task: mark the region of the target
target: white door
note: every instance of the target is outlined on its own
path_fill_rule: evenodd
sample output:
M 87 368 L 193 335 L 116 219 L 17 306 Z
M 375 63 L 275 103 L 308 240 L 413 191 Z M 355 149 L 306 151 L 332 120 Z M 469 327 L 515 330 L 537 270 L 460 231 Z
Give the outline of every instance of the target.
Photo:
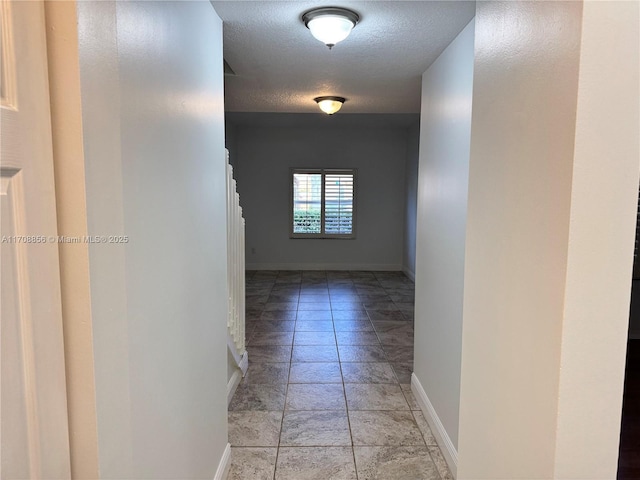
M 57 235 L 45 34 L 44 9 L 42 2 L 0 0 L 1 51 L 0 200 L 1 207 L 0 280 L 0 372 L 1 376 L 0 415 L 0 476 L 3 480 L 16 479 L 70 479 L 70 468 L 58 249 L 55 239 Z

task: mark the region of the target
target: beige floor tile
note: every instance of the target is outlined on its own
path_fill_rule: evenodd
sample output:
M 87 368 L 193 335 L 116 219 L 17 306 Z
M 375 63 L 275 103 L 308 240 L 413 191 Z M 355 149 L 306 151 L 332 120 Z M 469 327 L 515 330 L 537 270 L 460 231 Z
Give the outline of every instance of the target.
M 354 447 L 354 452 L 359 480 L 441 480 L 435 464 L 431 459 L 425 446 L 409 446 L 407 447 Z
M 284 410 L 286 384 L 280 384 L 272 385 L 268 384 L 250 384 L 246 385 L 239 385 L 229 406 L 229 411 L 247 411 L 251 410 L 266 411 L 280 411 Z
M 231 464 L 227 480 L 272 480 L 274 475 L 277 455 L 277 448 L 234 447 L 232 447 L 231 456 Z
M 397 379 L 389 363 L 356 363 L 344 362 L 341 364 L 344 381 L 346 383 L 386 383 L 397 384 Z
M 376 345 L 348 346 L 342 345 L 338 347 L 340 356 L 340 362 L 387 362 L 386 354 L 380 345 Z
M 453 480 L 453 477 L 441 452 L 438 446 L 430 445 L 429 444 L 428 449 L 432 459 L 436 466 L 442 480 Z
M 422 411 L 418 410 L 412 412 L 419 428 L 427 445 L 437 445 L 435 438 Z
M 276 469 L 275 480 L 357 480 L 352 450 L 351 447 L 335 447 L 305 448 L 296 447 L 292 448 L 280 448 Z
M 404 383 L 400 385 L 403 392 L 411 410 L 420 410 L 420 408 L 411 389 L 411 385 L 407 383 Z
M 394 371 L 399 382 L 406 384 L 411 382 L 411 378 L 413 370 L 413 363 L 408 364 L 404 363 L 391 363 L 392 367 Z
M 409 407 L 401 390 L 399 385 L 385 384 L 345 384 L 345 391 L 349 410 L 409 410 Z
M 413 359 L 413 283 L 399 272 L 252 271 L 247 273 L 247 333 L 250 366 L 229 407 L 229 438 L 233 445 L 229 480 L 452 480 L 451 474 L 410 388 Z
M 304 363 L 292 363 L 291 366 L 289 380 L 290 383 L 342 383 L 342 378 L 340 366 L 339 362 L 324 362 L 320 363 L 310 362 Z
M 289 384 L 285 405 L 285 410 L 346 410 L 346 406 L 343 385 L 339 384 L 324 383 L 322 384 Z
M 256 331 L 252 336 L 247 343 L 248 346 L 280 345 L 292 345 L 293 339 L 293 331 L 283 332 L 270 332 Z
M 287 332 L 294 331 L 295 321 L 269 320 L 259 320 L 254 323 L 254 332 Z
M 411 412 L 407 411 L 357 411 L 349 410 L 349 417 L 353 441 L 353 445 L 368 446 L 398 446 L 425 445 L 421 432 Z
M 283 414 L 283 411 L 238 411 L 236 412 L 229 412 L 228 427 L 228 432 L 229 442 L 232 446 L 255 447 L 263 447 L 278 446 Z
M 247 349 L 251 363 L 258 364 L 256 363 L 273 362 L 289 362 L 291 359 L 292 346 L 248 346 Z
M 347 412 L 342 411 L 285 411 L 280 442 L 280 446 L 351 446 L 351 441 Z
M 286 362 L 265 362 L 263 363 L 250 361 L 248 370 L 241 384 L 287 384 L 288 378 L 290 363 Z

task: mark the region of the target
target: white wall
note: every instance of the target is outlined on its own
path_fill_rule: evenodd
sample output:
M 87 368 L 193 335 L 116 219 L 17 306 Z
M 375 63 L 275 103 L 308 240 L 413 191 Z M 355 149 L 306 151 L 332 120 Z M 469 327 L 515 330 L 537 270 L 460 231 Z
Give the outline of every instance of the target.
M 554 479 L 593 480 L 616 477 L 625 359 L 640 160 L 640 73 L 640 10 L 638 2 L 584 2 L 572 190 L 570 226 L 560 370 L 559 399 Z
M 417 205 L 418 183 L 419 147 L 420 143 L 420 124 L 417 122 L 408 128 L 407 151 L 407 156 L 405 168 L 405 215 L 403 259 L 403 270 L 410 278 L 415 279 L 416 236 L 417 230 Z
M 235 128 L 236 154 L 238 167 L 235 171 L 243 212 L 246 219 L 246 256 L 248 269 L 337 269 L 402 270 L 405 199 L 404 186 L 408 123 L 416 120 L 416 115 L 399 116 L 394 120 L 388 116 L 346 115 L 330 117 L 320 114 L 295 115 L 279 114 L 255 114 L 238 118 Z M 289 239 L 290 171 L 291 167 L 324 168 L 357 168 L 357 227 L 355 240 Z
M 554 469 L 561 351 L 573 167 L 582 4 L 578 2 L 479 2 L 477 6 L 472 128 L 465 272 L 459 443 L 458 479 L 554 479 Z
M 439 283 L 426 287 L 439 242 L 429 240 L 421 222 L 439 214 L 451 222 L 456 221 L 436 194 L 457 183 L 443 181 L 423 190 L 423 179 L 428 179 L 433 140 L 421 143 L 416 300 L 416 332 L 414 390 L 430 417 L 436 434 L 449 433 L 454 417 L 437 403 L 444 384 L 433 384 L 426 378 L 431 369 L 441 375 L 461 357 L 458 441 L 459 465 L 445 438 L 438 439 L 460 480 L 526 479 L 603 480 L 616 475 L 639 169 L 639 64 L 628 59 L 639 59 L 638 4 L 629 2 L 585 2 L 584 11 L 578 2 L 479 2 L 477 7 L 464 275 L 457 274 L 445 293 L 453 294 L 448 311 L 463 294 L 463 305 L 451 323 L 443 313 L 439 317 L 449 330 L 428 322 L 424 314 L 434 307 L 429 298 L 441 284 L 447 285 L 447 272 L 440 273 Z M 430 131 L 429 123 L 448 111 L 433 109 L 427 92 L 423 101 L 423 132 Z M 462 349 L 439 347 L 459 325 L 462 312 Z M 459 131 L 460 123 L 442 123 L 440 142 Z M 449 248 L 440 256 L 452 255 L 460 249 Z M 458 404 L 453 394 L 448 407 Z M 436 65 L 424 74 L 427 81 Z M 464 236 L 462 223 L 457 237 Z
M 128 235 L 128 244 L 91 244 L 89 250 L 99 464 L 100 478 L 180 478 L 189 479 L 214 478 L 227 444 L 226 417 L 226 273 L 225 180 L 221 22 L 209 2 L 78 2 L 78 24 L 86 181 L 87 222 L 89 235 Z
M 474 41 L 474 20 L 465 28 L 423 75 L 418 194 L 416 270 L 416 293 L 414 367 L 414 382 L 419 381 L 417 396 L 422 398 L 425 393 L 435 413 L 430 420 L 433 425 L 440 423 L 443 428 L 438 434 L 456 450 L 458 441 L 459 400 L 465 247 L 473 77 Z

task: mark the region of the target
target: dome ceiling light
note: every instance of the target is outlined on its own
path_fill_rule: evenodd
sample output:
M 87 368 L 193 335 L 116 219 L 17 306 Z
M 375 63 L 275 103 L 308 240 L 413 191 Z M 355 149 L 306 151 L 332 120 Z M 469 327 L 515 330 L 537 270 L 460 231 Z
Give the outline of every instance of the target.
M 329 115 L 332 115 L 340 110 L 342 106 L 346 99 L 342 97 L 332 96 L 321 96 L 314 99 L 318 105 L 321 110 Z
M 327 45 L 329 49 L 339 42 L 345 39 L 356 25 L 360 18 L 356 12 L 347 9 L 336 7 L 324 7 L 307 11 L 301 18 L 305 25 L 311 32 L 314 37 Z

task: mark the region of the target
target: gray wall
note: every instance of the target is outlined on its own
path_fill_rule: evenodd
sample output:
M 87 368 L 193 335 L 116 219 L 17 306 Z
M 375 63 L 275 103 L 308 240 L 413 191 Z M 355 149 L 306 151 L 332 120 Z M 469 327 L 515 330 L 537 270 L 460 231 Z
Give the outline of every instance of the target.
M 459 416 L 465 248 L 469 170 L 474 49 L 474 25 L 473 20 L 423 75 L 422 107 L 418 196 L 415 333 L 414 375 L 423 388 L 446 432 L 442 432 L 457 449 Z
M 419 157 L 420 135 L 420 124 L 417 122 L 408 129 L 407 156 L 405 170 L 405 224 L 404 239 L 403 270 L 410 278 L 415 279 L 416 241 L 417 200 L 418 186 L 418 173 Z
M 237 148 L 236 135 L 236 128 L 234 124 L 228 121 L 225 121 L 225 146 L 229 153 L 229 159 L 230 163 L 234 169 L 238 168 Z
M 316 114 L 227 114 L 227 124 L 233 126 L 238 187 L 246 222 L 246 256 L 248 269 L 359 269 L 402 270 L 405 204 L 405 164 L 407 156 L 408 127 L 417 120 L 417 115 L 336 115 L 332 117 Z M 356 240 L 289 239 L 290 171 L 291 167 L 322 168 L 358 168 L 357 193 Z

